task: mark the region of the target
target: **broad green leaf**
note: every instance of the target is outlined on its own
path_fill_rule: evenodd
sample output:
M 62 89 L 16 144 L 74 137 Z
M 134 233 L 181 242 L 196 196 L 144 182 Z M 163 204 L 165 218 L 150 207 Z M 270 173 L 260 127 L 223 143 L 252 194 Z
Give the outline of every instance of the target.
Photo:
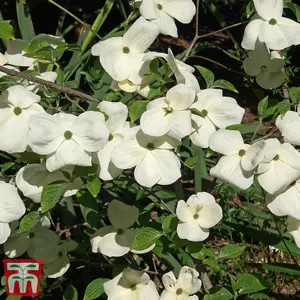
M 203 243 L 199 242 L 189 242 L 189 243 L 186 248 L 187 249 L 185 249 L 187 253 L 191 254 L 198 253 L 202 250 L 204 246 Z
M 268 96 L 266 97 L 259 102 L 258 107 L 258 113 L 261 119 L 262 117 L 265 113 L 268 107 Z
M 220 253 L 218 258 L 221 259 L 233 259 L 241 255 L 246 248 L 246 246 L 240 246 L 236 244 L 231 244 L 227 245 L 221 249 Z
M 300 87 L 291 87 L 289 90 L 290 96 L 292 101 L 298 104 L 300 101 Z
M 215 271 L 219 272 L 220 271 L 220 267 L 217 262 L 215 258 L 214 257 L 210 257 L 208 258 L 204 260 L 203 259 L 203 263 L 208 265 L 212 267 Z
M 193 167 L 199 162 L 200 158 L 201 157 L 188 157 L 184 162 L 187 166 L 192 167 Z
M 217 88 L 226 89 L 232 91 L 236 93 L 238 93 L 237 89 L 235 88 L 233 84 L 225 80 L 219 80 L 215 81 L 212 85 L 211 88 Z
M 257 293 L 250 295 L 250 299 L 270 299 L 270 296 L 266 295 L 268 294 L 262 293 Z
M 215 252 L 210 249 L 206 248 L 201 244 L 200 243 L 201 247 L 201 250 L 197 252 L 189 252 L 193 258 L 194 256 L 194 258 L 199 260 L 203 260 L 207 257 L 214 258 L 215 256 Z M 189 250 L 187 251 L 191 251 L 193 250 Z
M 41 216 L 40 212 L 36 211 L 33 211 L 23 217 L 20 223 L 19 230 L 20 233 L 23 232 L 29 231 L 30 230 L 37 225 L 41 217 Z
M 36 53 L 42 49 L 48 47 L 52 45 L 48 43 L 50 42 L 44 41 L 33 41 L 25 48 L 24 49 L 25 52 L 29 54 L 33 54 Z
M 14 39 L 13 33 L 13 29 L 12 25 L 8 24 L 10 23 L 6 21 L 1 21 L 0 24 L 0 38 L 5 40 Z
M 93 178 L 93 180 L 88 182 L 87 184 L 87 188 L 90 193 L 95 197 L 99 194 L 101 187 L 101 183 L 98 177 L 94 177 L 96 178 Z
M 104 294 L 104 286 L 103 288 L 104 283 L 108 280 L 102 278 L 98 278 L 98 279 L 93 280 L 87 287 L 85 291 L 84 298 L 84 300 L 91 300 L 99 298 L 100 296 Z
M 204 67 L 199 66 L 195 66 L 195 67 L 200 73 L 205 80 L 206 84 L 207 89 L 208 88 L 212 86 L 214 82 L 214 76 L 213 72 L 212 72 L 208 69 Z
M 276 106 L 278 111 L 282 117 L 284 116 L 286 112 L 290 110 L 290 103 L 281 102 L 276 105 L 278 106 Z
M 45 186 L 43 189 L 41 197 L 41 203 L 42 213 L 44 213 L 50 210 L 55 207 L 55 206 L 61 199 L 63 197 L 65 185 L 67 183 L 63 182 L 54 182 Z
M 257 292 L 263 290 L 267 288 L 265 284 L 258 278 L 255 276 L 251 274 L 242 274 L 238 280 L 238 294 L 241 295 L 249 294 Z
M 149 227 L 146 227 L 139 229 L 135 234 L 134 238 L 131 244 L 131 248 L 137 251 L 145 250 L 155 243 L 162 235 L 163 234 L 159 231 L 153 228 Z
M 140 118 L 142 114 L 146 111 L 146 107 L 149 102 L 150 101 L 139 100 L 137 101 L 136 101 L 129 107 L 129 111 L 130 121 L 133 123 Z
M 214 287 L 209 290 L 209 294 L 204 296 L 203 300 L 228 300 L 233 299 L 233 296 L 226 288 L 222 287 Z
M 30 9 L 28 4 L 22 3 L 22 1 L 16 0 L 16 3 L 17 17 L 20 31 L 23 39 L 29 42 L 34 38 L 35 34 L 35 33 L 31 17 Z
M 3 164 L 2 167 L 1 173 L 2 171 L 2 173 L 6 171 L 11 168 L 11 167 L 15 165 L 15 162 L 7 162 Z
M 246 13 L 248 19 L 255 11 L 255 9 L 253 1 L 252 0 L 250 1 L 249 2 L 246 7 Z
M 75 287 L 71 284 L 69 284 L 65 290 L 63 294 L 63 300 L 78 300 L 78 293 Z
M 255 133 L 259 127 L 260 130 L 262 130 L 266 128 L 267 127 L 259 122 L 253 122 L 255 123 L 247 124 L 238 124 L 227 126 L 226 129 L 231 130 L 236 130 L 240 131 L 241 134 Z
M 175 230 L 177 226 L 179 221 L 176 216 L 175 214 L 170 214 L 172 215 L 168 215 L 164 220 L 162 226 L 162 228 L 165 233 L 169 233 Z

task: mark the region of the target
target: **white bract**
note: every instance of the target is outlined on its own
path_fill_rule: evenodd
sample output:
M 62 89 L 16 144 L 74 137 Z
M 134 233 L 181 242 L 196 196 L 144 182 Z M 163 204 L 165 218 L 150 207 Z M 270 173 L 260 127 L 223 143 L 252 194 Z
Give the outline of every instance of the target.
M 150 188 L 156 184 L 167 185 L 174 183 L 177 179 L 181 177 L 180 164 L 180 160 L 172 150 L 179 145 L 178 141 L 168 136 L 156 137 L 145 135 L 140 129 L 132 140 L 126 140 L 116 147 L 112 154 L 111 160 L 119 169 L 127 169 L 135 167 L 134 174 L 135 179 L 139 184 Z
M 261 45 L 254 50 L 248 53 L 248 58 L 245 59 L 243 63 L 243 67 L 246 73 L 251 76 L 254 76 L 258 85 L 265 89 L 273 89 L 278 87 L 282 85 L 285 79 L 285 75 L 282 70 L 284 67 L 284 58 L 276 51 L 269 52 L 265 45 Z
M 158 26 L 161 33 L 166 35 L 170 35 L 174 37 L 178 37 L 177 28 L 174 19 L 175 19 L 182 23 L 186 24 L 190 23 L 196 13 L 196 9 L 195 5 L 192 0 L 143 0 L 141 4 L 139 9 L 142 16 L 146 19 L 150 20 Z
M 258 173 L 258 183 L 262 186 L 264 190 L 271 194 L 274 194 L 278 192 L 287 188 L 287 186 L 300 177 L 300 153 L 291 145 L 287 143 L 282 144 L 276 139 L 270 139 L 265 141 L 266 147 L 266 151 L 265 156 L 262 162 L 260 162 L 257 173 Z
M 251 145 L 245 144 L 239 131 L 232 130 L 220 129 L 209 138 L 209 146 L 212 150 L 224 155 L 210 171 L 211 176 L 217 177 L 219 179 L 230 183 L 241 189 L 248 189 L 253 183 L 255 169 L 264 158 L 265 152 L 265 141 L 259 141 Z
M 114 37 L 98 43 L 92 47 L 92 55 L 100 57 L 101 64 L 108 74 L 116 81 L 123 81 L 128 80 L 135 84 L 141 84 L 142 80 L 140 73 L 142 66 L 145 62 L 143 61 L 144 53 L 157 37 L 159 33 L 158 27 L 154 24 L 145 20 L 143 17 L 140 17 L 129 29 L 124 35 L 123 37 Z
M 184 137 L 190 134 L 192 130 L 191 121 L 191 113 L 189 109 L 195 99 L 195 91 L 183 84 L 179 84 L 167 91 L 166 97 L 159 98 L 152 101 L 147 105 L 147 111 L 143 113 L 140 121 L 142 130 L 145 134 L 158 137 L 167 134 L 179 140 Z
M 299 215 L 297 219 L 296 219 L 292 217 L 288 217 L 287 220 L 287 230 L 293 237 L 298 248 L 300 248 L 300 222 Z
M 29 126 L 28 141 L 30 146 L 33 151 L 41 155 L 47 155 L 46 166 L 48 171 L 52 172 L 67 165 L 92 166 L 92 157 L 91 153 L 97 152 L 104 147 L 108 140 L 109 134 L 108 130 L 105 124 L 105 117 L 99 112 L 88 111 L 81 114 L 77 117 L 71 114 L 60 113 L 54 115 L 44 114 L 40 114 L 32 117 L 29 122 Z
M 282 50 L 293 45 L 298 45 L 300 42 L 300 24 L 288 18 L 282 17 L 283 11 L 283 0 L 253 0 L 257 13 L 246 27 L 242 43 L 242 47 L 246 49 L 253 50 L 255 49 L 257 42 L 264 42 L 269 49 L 276 50 Z
M 134 270 L 130 268 L 126 268 L 123 272 L 111 280 L 104 283 L 104 290 L 109 300 L 118 300 L 122 299 L 139 300 L 151 299 L 152 300 L 159 300 L 159 295 L 156 289 L 156 287 L 153 281 L 151 281 L 149 275 L 142 271 Z
M 10 153 L 21 152 L 25 151 L 28 144 L 27 135 L 29 130 L 28 126 L 29 120 L 31 116 L 43 113 L 44 115 L 44 110 L 38 103 L 40 100 L 40 96 L 36 95 L 20 85 L 15 85 L 4 91 L 0 97 L 0 137 L 1 141 L 0 146 L 0 150 Z
M 9 223 L 19 220 L 26 210 L 25 206 L 23 202 L 18 193 L 17 188 L 10 184 L 0 181 L 0 244 L 3 244 L 8 238 L 10 236 L 11 230 Z
M 284 138 L 284 141 L 291 144 L 299 146 L 300 144 L 300 135 L 298 134 L 300 130 L 300 119 L 299 112 L 289 111 L 287 111 L 283 117 L 279 115 L 276 120 L 276 125 Z
M 127 205 L 117 200 L 113 200 L 112 202 L 108 204 L 107 212 L 109 220 L 113 226 L 105 226 L 97 230 L 93 235 L 91 239 L 92 248 L 92 252 L 96 253 L 99 252 L 106 256 L 113 257 L 119 257 L 124 255 L 130 251 L 130 246 L 133 239 L 135 233 L 133 229 L 129 229 L 137 220 L 139 216 L 139 211 L 136 207 Z
M 190 107 L 193 109 L 197 109 L 200 115 L 192 114 L 192 122 L 193 132 L 190 137 L 193 144 L 200 147 L 204 148 L 208 148 L 208 141 L 212 134 L 216 132 L 217 128 L 225 128 L 230 125 L 236 124 L 240 124 L 242 120 L 245 110 L 237 104 L 236 100 L 232 98 L 228 97 L 224 97 L 222 90 L 218 89 L 208 89 L 200 91 L 197 95 L 197 101 Z
M 177 233 L 180 239 L 186 239 L 190 241 L 196 242 L 205 240 L 209 235 L 209 229 L 217 224 L 222 218 L 222 209 L 215 201 L 214 197 L 210 194 L 205 192 L 201 192 L 190 196 L 187 202 L 180 200 L 177 205 L 176 214 L 180 221 L 177 227 Z
M 195 296 L 189 296 L 196 293 L 200 290 L 202 283 L 200 279 L 198 278 L 199 274 L 195 269 L 185 266 L 181 268 L 179 275 L 177 280 L 172 270 L 162 276 L 162 281 L 165 289 L 161 295 L 161 300 L 198 300 L 198 296 L 194 295 Z

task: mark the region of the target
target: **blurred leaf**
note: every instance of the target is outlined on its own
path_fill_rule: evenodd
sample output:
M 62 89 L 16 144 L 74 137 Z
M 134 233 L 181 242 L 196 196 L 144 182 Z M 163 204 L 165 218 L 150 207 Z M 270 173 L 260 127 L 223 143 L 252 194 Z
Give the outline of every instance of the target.
M 289 103 L 282 102 L 278 103 L 276 107 L 277 107 L 278 111 L 283 118 L 285 114 L 285 113 L 290 110 L 290 103 Z
M 246 7 L 246 15 L 248 19 L 255 11 L 255 9 L 253 1 L 249 1 L 249 2 Z
M 232 83 L 229 82 L 225 80 L 219 80 L 215 81 L 212 85 L 211 88 L 217 88 L 226 89 L 232 91 L 236 93 L 239 93 Z
M 260 130 L 262 130 L 266 128 L 266 126 L 262 124 L 259 123 L 261 122 L 253 122 L 255 123 L 247 124 L 238 124 L 227 126 L 226 129 L 232 130 L 236 130 L 240 131 L 241 134 L 255 133 L 259 127 Z
M 15 165 L 15 162 L 7 162 L 2 165 L 2 170 L 1 171 L 2 173 L 8 170 L 13 166 Z
M 267 288 L 265 284 L 258 278 L 255 276 L 251 274 L 242 274 L 238 280 L 237 282 L 238 286 L 238 294 L 241 295 L 249 294 L 257 292 L 263 290 Z
M 63 196 L 66 183 L 65 182 L 61 182 L 57 181 L 59 182 L 54 182 L 49 184 L 44 187 L 42 192 L 41 199 L 41 205 L 42 213 L 46 212 L 50 210 L 55 207 L 56 203 L 60 201 Z
M 169 233 L 175 230 L 176 230 L 179 220 L 177 218 L 175 214 L 170 214 L 172 215 L 168 215 L 164 220 L 162 226 L 162 230 L 163 228 L 164 233 Z
M 90 193 L 95 197 L 99 194 L 101 187 L 101 183 L 98 177 L 94 177 L 92 180 L 87 183 L 87 188 Z
M 5 40 L 14 39 L 13 33 L 13 29 L 12 25 L 10 25 L 8 21 L 0 21 L 0 38 Z
M 217 262 L 215 258 L 211 257 L 209 258 L 208 258 L 204 260 L 203 259 L 203 263 L 208 265 L 212 267 L 216 272 L 219 272 L 220 271 L 220 267 Z
M 78 300 L 78 293 L 75 287 L 71 284 L 69 284 L 65 290 L 63 294 L 63 300 Z
M 277 264 L 273 263 L 275 264 L 252 264 L 256 267 L 259 267 L 269 271 L 284 273 L 295 276 L 300 276 L 300 267 L 295 265 L 289 264 Z
M 209 294 L 204 296 L 203 300 L 228 300 L 233 299 L 233 296 L 226 288 L 222 287 L 214 287 L 209 290 Z
M 218 258 L 221 259 L 232 259 L 237 257 L 241 255 L 246 248 L 246 246 L 240 246 L 236 244 L 230 244 L 228 245 L 227 245 L 221 249 L 220 253 Z
M 136 232 L 133 240 L 131 244 L 131 248 L 138 251 L 144 250 L 148 248 L 156 242 L 162 235 L 163 234 L 159 231 L 153 228 L 149 227 L 143 227 Z
M 208 88 L 211 87 L 214 82 L 214 76 L 213 71 L 212 73 L 209 69 L 199 66 L 195 66 L 195 67 L 200 73 L 205 80 L 206 84 L 207 89 Z
M 291 87 L 289 90 L 290 96 L 292 101 L 298 104 L 300 101 L 300 87 Z
M 261 293 L 258 293 L 250 295 L 250 299 L 270 299 L 270 296 L 266 295 L 268 294 Z
M 22 1 L 16 0 L 16 3 L 17 17 L 20 31 L 23 39 L 29 42 L 30 41 L 34 38 L 35 34 L 35 33 L 31 17 L 30 9 L 28 4 L 22 3 Z
M 19 233 L 28 231 L 35 227 L 39 222 L 41 217 L 41 216 L 40 212 L 36 211 L 33 211 L 23 217 L 20 223 L 19 228 Z
M 99 298 L 100 296 L 104 294 L 104 283 L 108 280 L 101 278 L 100 278 L 92 281 L 87 287 L 85 291 L 84 298 L 84 300 L 91 300 Z
M 295 15 L 297 19 L 298 22 L 300 22 L 300 6 L 291 2 L 287 2 L 285 5 L 285 7 L 289 8 Z
M 148 105 L 149 101 L 139 100 L 137 101 L 136 101 L 129 107 L 129 111 L 130 121 L 133 123 L 140 118 L 142 114 L 146 111 L 147 103 Z

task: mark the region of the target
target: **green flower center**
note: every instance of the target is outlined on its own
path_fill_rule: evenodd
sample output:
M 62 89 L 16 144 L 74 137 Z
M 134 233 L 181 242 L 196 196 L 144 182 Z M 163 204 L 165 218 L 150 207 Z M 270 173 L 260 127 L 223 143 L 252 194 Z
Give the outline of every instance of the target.
M 117 229 L 117 235 L 121 235 L 125 232 L 124 231 L 123 229 Z
M 14 111 L 14 114 L 18 116 L 19 115 L 22 113 L 22 109 L 19 107 L 15 107 L 13 113 Z
M 165 107 L 167 108 L 163 108 L 165 112 L 165 115 L 167 115 L 173 112 L 173 109 L 170 107 Z
M 183 293 L 183 289 L 179 288 L 176 290 L 176 295 L 181 295 Z
M 243 149 L 241 149 L 238 154 L 239 154 L 240 157 L 244 156 L 246 153 L 247 152 Z
M 157 7 L 160 11 L 161 10 L 163 9 L 163 6 L 160 4 L 158 4 Z
M 136 285 L 135 285 L 131 287 L 131 290 L 134 291 L 137 289 Z
M 193 217 L 194 219 L 198 219 L 199 218 L 199 214 L 194 214 Z
M 279 160 L 279 155 L 278 154 L 272 159 L 275 161 Z
M 156 149 L 155 148 L 153 143 L 148 143 L 150 144 L 147 144 L 146 148 L 151 151 L 152 150 Z
M 277 24 L 277 20 L 273 18 L 269 20 L 269 24 L 272 25 L 276 25 Z
M 130 48 L 126 46 L 124 47 L 123 48 L 123 53 L 126 54 L 130 53 Z
M 64 132 L 64 136 L 66 140 L 70 140 L 72 138 L 73 134 L 71 131 L 68 130 Z
M 204 109 L 204 111 L 203 109 L 201 113 L 203 117 L 206 117 L 208 115 L 208 111 Z
M 111 133 L 108 138 L 108 142 L 109 141 L 113 140 L 114 137 Z
M 266 66 L 262 66 L 261 69 L 262 73 L 263 72 L 267 70 L 267 67 Z
M 36 235 L 32 232 L 30 233 L 28 234 L 30 235 L 28 235 L 30 239 L 34 237 Z

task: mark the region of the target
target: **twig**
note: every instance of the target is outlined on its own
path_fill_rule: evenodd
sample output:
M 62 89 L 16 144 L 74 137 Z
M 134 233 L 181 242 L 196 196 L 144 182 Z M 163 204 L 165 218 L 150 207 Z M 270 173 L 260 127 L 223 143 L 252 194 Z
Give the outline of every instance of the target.
M 6 68 L 7 67 L 0 66 L 0 71 L 5 73 L 11 76 L 14 76 L 22 78 L 27 80 L 33 82 L 52 88 L 60 92 L 64 92 L 64 93 L 79 97 L 88 101 L 93 102 L 99 103 L 100 101 L 98 99 L 79 91 L 66 87 L 62 86 L 46 80 L 21 72 Z

